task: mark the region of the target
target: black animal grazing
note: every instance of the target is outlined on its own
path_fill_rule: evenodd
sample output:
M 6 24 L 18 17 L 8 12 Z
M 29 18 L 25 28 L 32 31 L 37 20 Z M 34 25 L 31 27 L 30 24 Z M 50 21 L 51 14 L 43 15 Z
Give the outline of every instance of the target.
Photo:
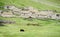
M 24 32 L 24 29 L 20 29 L 20 32 Z

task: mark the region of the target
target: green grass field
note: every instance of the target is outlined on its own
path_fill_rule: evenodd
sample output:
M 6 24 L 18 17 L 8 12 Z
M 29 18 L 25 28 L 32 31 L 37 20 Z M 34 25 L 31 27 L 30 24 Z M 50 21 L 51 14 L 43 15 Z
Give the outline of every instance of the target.
M 24 18 L 6 18 L 0 17 L 0 20 L 9 20 L 17 22 L 14 24 L 1 24 L 5 26 L 0 26 L 0 37 L 60 37 L 60 20 L 56 20 L 48 19 L 33 19 L 33 21 L 29 21 L 29 19 L 24 20 Z M 60 8 L 57 8 L 57 7 L 44 4 L 30 0 L 0 0 L 0 6 L 9 5 L 14 5 L 18 7 L 20 7 L 31 6 L 40 10 L 57 10 L 59 13 L 60 9 Z M 60 6 L 60 0 L 47 0 L 45 1 L 49 1 L 54 3 L 54 5 L 57 4 L 57 6 Z M 40 25 L 42 26 L 31 26 L 33 25 L 27 26 L 28 23 L 32 23 L 30 24 L 34 23 L 38 23 Z M 24 29 L 25 31 L 24 32 L 20 32 L 20 29 Z M 0 7 L 0 9 L 3 9 L 3 7 Z M 46 0 L 42 0 L 44 1 Z
M 9 20 L 16 21 L 16 24 L 3 24 L 6 26 L 0 26 L 0 37 L 60 37 L 60 21 L 58 20 L 43 20 L 33 19 L 33 21 L 25 20 L 22 18 L 6 18 L 0 17 L 1 18 L 3 18 L 5 20 Z M 40 23 L 38 24 L 43 26 L 34 26 L 30 25 L 32 26 L 27 26 L 27 23 Z M 20 32 L 20 29 L 24 29 L 25 31 L 24 32 Z
M 60 0 L 46 0 L 49 1 L 53 2 L 59 4 L 60 4 Z
M 4 5 L 14 5 L 18 7 L 20 7 L 31 6 L 40 10 L 55 10 L 60 11 L 60 8 L 59 8 L 52 6 L 51 6 L 44 4 L 37 2 L 30 0 L 0 0 L 0 3 L 4 3 L 3 4 Z M 59 2 L 56 3 L 59 3 L 60 2 L 59 0 L 58 0 Z M 1 4 L 0 6 L 3 5 Z M 47 0 L 49 1 L 51 0 Z M 56 1 L 57 0 L 55 0 L 55 1 Z

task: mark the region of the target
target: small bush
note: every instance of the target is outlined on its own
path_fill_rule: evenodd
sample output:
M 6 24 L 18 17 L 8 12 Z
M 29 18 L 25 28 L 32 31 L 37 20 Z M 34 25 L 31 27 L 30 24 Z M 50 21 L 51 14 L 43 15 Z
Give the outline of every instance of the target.
M 41 26 L 37 23 L 28 23 L 27 26 L 31 26 L 29 25 L 36 26 Z

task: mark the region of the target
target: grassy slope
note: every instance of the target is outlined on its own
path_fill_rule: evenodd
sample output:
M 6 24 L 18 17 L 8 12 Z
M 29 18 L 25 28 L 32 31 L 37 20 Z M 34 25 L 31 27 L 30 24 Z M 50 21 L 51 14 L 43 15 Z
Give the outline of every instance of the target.
M 60 37 L 60 20 L 41 20 L 33 19 L 33 21 L 23 20 L 23 18 L 4 18 L 0 17 L 0 20 L 4 19 L 5 20 L 9 20 L 16 21 L 16 24 L 5 24 L 5 26 L 0 26 L 0 37 Z M 4 3 L 2 4 L 7 4 L 8 6 L 8 4 L 12 5 L 16 5 L 16 6 L 20 7 L 24 6 L 22 7 L 27 6 L 32 6 L 42 10 L 46 9 L 44 10 L 49 9 L 55 10 L 53 9 L 60 10 L 59 8 L 57 8 L 49 6 L 42 4 L 37 3 L 29 0 L 0 0 L 0 2 Z M 25 25 L 28 23 L 39 23 L 41 25 L 43 26 L 29 26 Z M 20 32 L 19 30 L 21 29 L 25 29 L 25 32 Z
M 53 2 L 59 4 L 60 4 L 60 0 L 46 0 L 49 1 Z
M 33 21 L 23 20 L 23 18 L 3 18 L 5 20 L 9 20 L 16 21 L 16 24 L 5 24 L 5 26 L 0 26 L 0 37 L 60 37 L 60 28 L 59 30 L 60 26 L 60 21 L 56 20 L 41 20 L 33 19 Z M 39 23 L 41 25 L 43 26 L 29 26 L 25 25 L 28 23 Z M 20 32 L 20 29 L 24 29 L 26 31 L 24 32 Z M 0 17 L 1 18 L 3 17 Z
M 53 3 L 55 4 L 55 5 L 60 7 L 60 0 L 46 0 Z
M 39 3 L 29 0 L 0 0 L 0 2 L 4 2 L 2 3 L 9 5 L 7 4 L 14 5 L 20 7 L 28 6 L 32 6 L 41 10 L 60 10 L 60 8 L 58 8 L 51 6 Z

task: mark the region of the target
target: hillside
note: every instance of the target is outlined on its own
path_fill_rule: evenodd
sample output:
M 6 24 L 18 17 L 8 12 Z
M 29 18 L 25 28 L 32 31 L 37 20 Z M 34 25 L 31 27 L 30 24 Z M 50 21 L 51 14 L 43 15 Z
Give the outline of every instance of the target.
M 55 5 L 53 3 L 54 6 L 47 5 L 42 3 L 36 2 L 34 1 L 36 0 L 32 1 L 34 0 L 0 0 L 0 3 L 2 3 L 6 5 L 14 5 L 18 7 L 31 6 L 32 6 L 39 9 L 40 10 L 60 10 L 60 8 L 59 7 L 55 7 Z M 43 2 L 46 1 L 47 1 L 47 0 L 43 0 Z M 39 0 L 40 1 L 42 0 Z M 51 0 L 48 0 L 49 1 Z M 60 0 L 58 0 L 58 1 L 59 1 Z M 52 0 L 52 2 L 53 2 L 53 1 Z M 48 3 L 49 3 L 49 2 L 48 1 Z M 56 2 L 56 3 L 57 3 L 58 2 Z M 37 0 L 37 1 L 38 1 L 38 0 Z M 56 1 L 56 0 L 55 0 L 55 1 Z
M 60 0 L 46 0 L 48 1 L 56 3 L 60 5 Z
M 60 37 L 60 13 L 58 13 L 57 15 L 56 10 L 59 12 L 60 11 L 60 0 L 0 0 L 0 8 L 1 10 L 0 10 L 0 37 Z M 42 15 L 42 16 L 46 16 L 46 15 L 48 16 L 48 15 L 51 15 L 51 16 L 49 16 L 49 18 L 44 18 L 44 19 L 37 19 L 38 17 L 36 15 L 38 14 L 38 16 Z M 25 16 L 26 15 L 26 16 L 30 16 L 29 18 L 27 18 L 25 17 L 24 19 L 23 17 L 17 17 L 22 15 L 22 16 Z M 32 16 L 36 16 L 37 18 L 32 18 L 30 14 L 34 14 Z M 27 6 L 27 7 L 30 7 L 30 10 L 29 10 L 29 8 L 27 9 L 25 8 Z M 50 18 L 55 18 L 57 16 L 57 18 L 56 19 L 50 19 Z M 35 10 L 36 8 L 40 10 L 37 10 L 38 12 L 36 12 L 36 10 Z M 3 7 L 6 7 L 6 9 L 3 9 Z M 11 15 L 15 17 L 11 17 Z M 31 7 L 34 9 L 31 9 Z M 12 9 L 12 7 L 14 8 Z M 30 10 L 32 10 L 31 12 Z M 39 12 L 41 10 L 41 12 Z M 45 12 L 47 13 L 45 14 Z M 41 14 L 39 14 L 39 13 L 41 13 Z M 43 13 L 44 15 L 42 15 Z M 54 16 L 55 14 L 56 16 Z M 59 17 L 59 19 L 57 19 Z M 50 17 L 53 16 L 53 17 Z M 7 5 L 9 5 L 7 6 Z M 10 6 L 8 7 L 8 6 Z M 22 7 L 24 7 L 22 8 Z M 25 8 L 25 9 L 24 8 Z M 3 10 L 2 10 L 3 9 Z M 26 11 L 25 10 L 26 10 Z M 52 11 L 51 10 L 52 10 Z M 51 12 L 50 12 L 51 11 Z M 38 12 L 39 12 L 39 13 Z M 54 13 L 54 14 L 53 14 Z M 55 13 L 56 13 L 56 14 Z M 23 15 L 24 14 L 24 15 Z M 27 15 L 26 14 L 27 14 Z M 48 14 L 48 15 L 47 14 Z M 3 17 L 2 16 L 3 16 Z M 5 17 L 4 16 L 5 16 Z M 10 16 L 10 17 L 9 16 Z M 40 17 L 41 18 L 41 17 Z

